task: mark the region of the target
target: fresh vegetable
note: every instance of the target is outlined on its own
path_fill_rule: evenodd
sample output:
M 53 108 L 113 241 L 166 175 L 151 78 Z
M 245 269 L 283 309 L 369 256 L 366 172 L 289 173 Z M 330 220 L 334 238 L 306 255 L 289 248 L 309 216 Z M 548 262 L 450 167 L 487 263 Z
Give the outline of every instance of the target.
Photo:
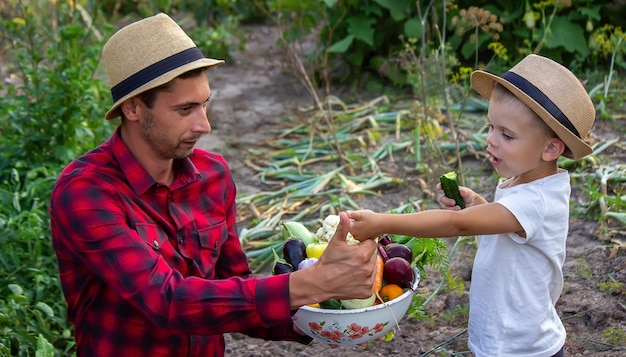
M 389 235 L 386 234 L 379 237 L 378 236 L 378 241 L 379 245 L 385 246 L 391 243 L 393 243 L 393 241 Z
M 376 293 L 373 293 L 369 298 L 361 299 L 352 299 L 340 300 L 342 306 L 347 309 L 355 309 L 368 307 L 373 306 L 376 300 Z
M 306 246 L 304 242 L 299 238 L 295 237 L 286 241 L 283 246 L 283 256 L 285 261 L 293 267 L 297 268 L 301 261 L 307 258 L 306 251 Z
M 395 257 L 391 258 L 385 262 L 384 269 L 383 277 L 387 284 L 396 284 L 403 288 L 410 288 L 414 279 L 414 273 L 409 262 L 401 257 Z
M 305 249 L 306 253 L 307 258 L 315 258 L 319 259 L 322 254 L 326 248 L 328 244 L 327 242 L 321 242 L 319 243 L 314 243 L 307 245 Z
M 389 257 L 386 252 L 383 245 L 379 244 L 378 243 L 377 251 L 378 249 L 378 254 L 383 260 L 383 262 L 386 262 L 389 258 Z
M 392 300 L 400 296 L 404 293 L 404 289 L 398 285 L 396 284 L 385 284 L 387 285 L 383 286 L 379 293 L 379 295 L 382 300 L 382 302 L 387 302 Z
M 395 335 L 395 329 L 391 329 L 386 335 L 383 340 L 383 342 L 390 342 L 394 339 Z
M 320 308 L 327 309 L 332 309 L 337 310 L 342 308 L 341 303 L 339 300 L 335 299 L 330 299 L 319 303 L 321 304 L 320 305 Z
M 466 207 L 465 202 L 460 193 L 459 189 L 458 176 L 455 171 L 450 171 L 440 176 L 440 181 L 442 189 L 444 192 L 445 196 L 454 199 L 457 205 L 462 209 Z
M 412 265 L 418 268 L 422 277 L 426 277 L 427 273 L 424 267 L 429 266 L 443 275 L 448 269 L 449 261 L 447 244 L 445 240 L 441 238 L 434 238 L 428 239 L 412 237 L 404 244 L 413 251 L 413 258 Z
M 322 226 L 317 231 L 315 235 L 316 239 L 321 242 L 329 242 L 332 238 L 336 230 L 339 223 L 340 219 L 338 215 L 329 215 L 322 221 Z M 352 234 L 348 233 L 346 238 L 346 242 L 350 245 L 358 245 L 360 242 L 352 236 Z
M 316 242 L 316 236 L 301 223 L 296 221 L 290 221 L 288 222 L 282 222 L 281 225 L 282 226 L 281 231 L 282 238 L 286 241 L 292 238 L 296 237 L 301 239 L 304 243 L 306 245 Z
M 381 289 L 383 284 L 384 266 L 384 262 L 383 257 L 379 254 L 377 254 L 376 261 L 376 271 L 374 287 L 373 292 L 378 293 Z
M 274 256 L 274 261 L 272 267 L 272 271 L 273 275 L 277 275 L 294 272 L 294 268 L 277 254 L 275 250 L 272 247 L 272 251 Z
M 376 258 L 376 265 L 375 278 L 372 295 L 365 299 L 346 299 L 342 300 L 332 299 L 315 304 L 308 305 L 328 309 L 353 309 L 369 307 L 377 303 L 385 303 L 403 294 L 406 289 L 411 287 L 416 276 L 411 265 L 421 261 L 421 257 L 429 254 L 418 247 L 404 243 L 415 243 L 416 238 L 407 237 L 400 243 L 395 235 L 384 235 L 377 238 L 378 246 L 378 252 Z M 316 263 L 326 249 L 336 230 L 340 220 L 338 215 L 329 215 L 324 220 L 321 227 L 316 234 L 311 234 L 305 226 L 295 221 L 282 223 L 282 235 L 285 240 L 282 249 L 282 258 L 272 249 L 274 256 L 274 263 L 272 270 L 274 275 L 288 273 L 296 270 L 305 269 Z M 349 245 L 357 245 L 361 243 L 348 233 L 346 239 Z M 310 242 L 307 244 L 307 236 Z
M 387 254 L 388 258 L 399 257 L 404 259 L 408 261 L 409 263 L 412 262 L 413 254 L 410 248 L 405 245 L 397 243 L 391 243 L 384 246 L 385 253 Z
M 281 262 L 275 262 L 275 263 L 272 269 L 273 275 L 278 275 L 283 274 L 290 273 L 294 271 L 293 268 L 289 264 Z
M 318 259 L 316 258 L 306 258 L 300 262 L 297 268 L 297 270 L 300 270 L 305 269 L 313 265 L 317 262 Z

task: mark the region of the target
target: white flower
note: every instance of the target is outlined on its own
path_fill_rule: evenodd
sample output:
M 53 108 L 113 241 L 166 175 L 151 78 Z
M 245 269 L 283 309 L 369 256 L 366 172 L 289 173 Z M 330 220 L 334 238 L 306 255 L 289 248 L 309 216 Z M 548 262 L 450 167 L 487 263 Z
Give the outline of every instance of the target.
M 316 238 L 320 241 L 325 242 L 329 242 L 333 236 L 335 232 L 340 221 L 339 215 L 328 215 L 324 220 L 321 227 L 317 230 L 316 234 Z M 346 242 L 350 245 L 358 245 L 360 242 L 353 237 L 349 232 L 346 238 Z

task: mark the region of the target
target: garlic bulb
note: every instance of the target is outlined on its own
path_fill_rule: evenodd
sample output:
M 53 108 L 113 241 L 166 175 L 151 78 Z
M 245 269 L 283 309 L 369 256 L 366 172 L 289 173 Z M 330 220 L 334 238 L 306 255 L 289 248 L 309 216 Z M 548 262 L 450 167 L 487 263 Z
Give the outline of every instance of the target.
M 307 258 L 303 260 L 298 264 L 298 269 L 296 270 L 301 270 L 309 267 L 313 265 L 317 262 L 318 259 L 316 258 Z

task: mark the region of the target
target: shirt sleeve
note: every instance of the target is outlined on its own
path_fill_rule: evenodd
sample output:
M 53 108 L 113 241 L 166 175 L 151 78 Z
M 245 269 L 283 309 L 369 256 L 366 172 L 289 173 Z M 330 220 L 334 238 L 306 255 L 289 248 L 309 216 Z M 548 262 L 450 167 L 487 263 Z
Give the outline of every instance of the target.
M 497 202 L 503 206 L 513 214 L 524 230 L 526 238 L 515 234 L 510 234 L 510 237 L 517 243 L 523 244 L 536 235 L 541 228 L 544 220 L 544 202 L 541 195 L 534 189 L 527 186 L 524 190 L 514 188 L 508 189 L 512 192 L 497 200 Z
M 76 267 L 84 273 L 66 277 L 64 290 L 74 311 L 84 311 L 90 302 L 84 295 L 99 289 L 87 286 L 86 277 L 116 294 L 111 299 L 121 298 L 143 314 L 156 325 L 175 334 L 207 335 L 266 328 L 292 322 L 289 307 L 288 278 L 279 276 L 261 278 L 251 277 L 227 277 L 227 275 L 247 270 L 245 256 L 233 239 L 229 239 L 229 247 L 225 248 L 223 261 L 234 263 L 238 268 L 224 273 L 222 279 L 210 280 L 197 277 L 184 277 L 179 271 L 175 270 L 140 237 L 127 223 L 124 201 L 119 189 L 92 175 L 74 175 L 61 181 L 53 193 L 50 209 L 53 243 L 60 259 L 76 262 Z M 234 226 L 229 234 L 234 234 Z M 124 308 L 117 312 L 123 314 Z

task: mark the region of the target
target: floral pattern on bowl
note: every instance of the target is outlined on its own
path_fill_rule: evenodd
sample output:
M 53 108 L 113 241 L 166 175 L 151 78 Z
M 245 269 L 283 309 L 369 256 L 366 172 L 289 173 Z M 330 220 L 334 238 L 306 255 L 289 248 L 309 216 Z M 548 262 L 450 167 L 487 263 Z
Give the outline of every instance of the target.
M 326 321 L 321 321 L 319 322 L 309 322 L 310 331 L 319 338 L 326 340 L 327 343 L 331 344 L 335 344 L 343 342 L 347 342 L 362 338 L 366 336 L 372 337 L 376 334 L 382 332 L 389 322 L 380 322 L 371 327 L 367 326 L 362 326 L 356 323 L 352 323 L 342 329 L 342 328 L 336 321 L 326 327 Z
M 407 312 L 420 280 L 419 270 L 414 268 L 415 277 L 411 289 L 407 289 L 404 294 L 386 303 L 358 309 L 325 309 L 306 305 L 299 308 L 292 318 L 297 327 L 314 340 L 331 345 L 341 346 L 368 343 L 384 336 L 394 328 Z

